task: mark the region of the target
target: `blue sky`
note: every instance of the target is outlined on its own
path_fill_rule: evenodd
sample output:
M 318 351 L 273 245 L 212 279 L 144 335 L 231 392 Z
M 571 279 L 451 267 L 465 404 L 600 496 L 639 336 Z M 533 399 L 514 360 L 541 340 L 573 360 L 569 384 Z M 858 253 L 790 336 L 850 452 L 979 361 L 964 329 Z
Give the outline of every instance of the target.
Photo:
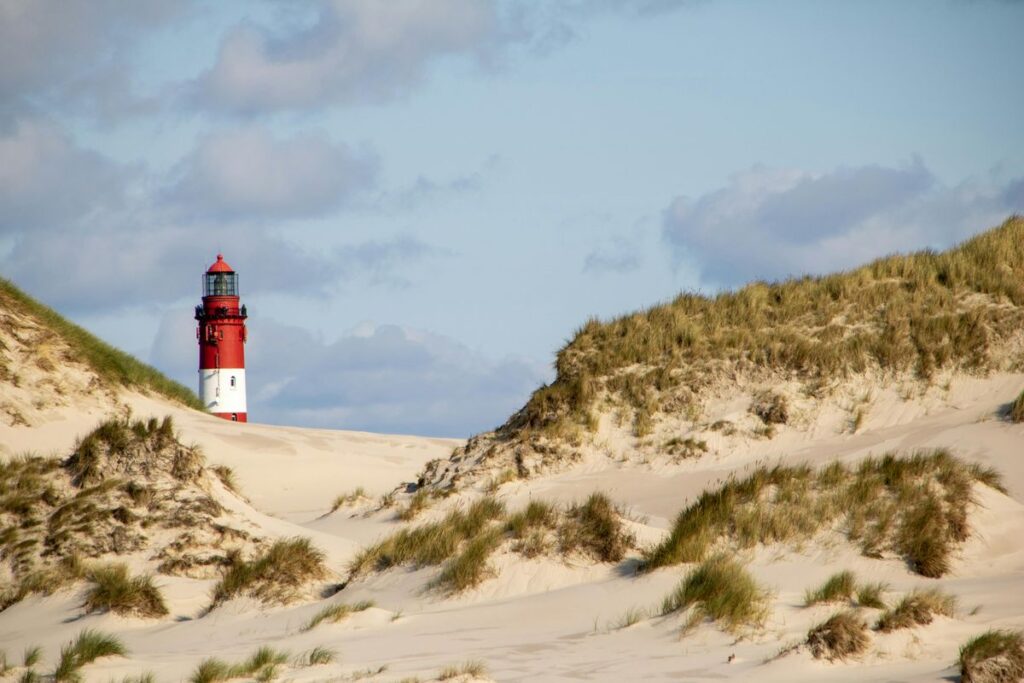
M 619 315 L 694 289 L 711 292 L 751 280 L 841 269 L 890 252 L 950 245 L 1024 209 L 1024 46 L 1024 3 L 1006 0 L 744 2 L 723 0 L 345 0 L 194 3 L 0 0 L 0 272 L 73 319 L 190 385 L 195 384 L 196 352 L 190 313 L 199 296 L 199 275 L 221 249 L 239 273 L 251 316 L 249 353 L 250 412 L 253 420 L 353 429 L 463 436 L 501 424 L 551 372 L 552 355 L 588 317 Z

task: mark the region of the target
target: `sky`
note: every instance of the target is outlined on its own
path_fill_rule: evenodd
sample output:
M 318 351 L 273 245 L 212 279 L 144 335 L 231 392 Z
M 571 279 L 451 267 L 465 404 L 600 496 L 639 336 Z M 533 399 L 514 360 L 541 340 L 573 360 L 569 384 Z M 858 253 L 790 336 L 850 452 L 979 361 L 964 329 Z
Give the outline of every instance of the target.
M 167 3 L 157 0 L 0 0 L 0 274 L 74 321 L 189 386 L 196 386 L 198 357 L 192 312 L 201 295 L 200 276 L 220 251 L 238 273 L 251 329 L 246 350 L 250 421 L 462 438 L 498 426 L 541 384 L 553 380 L 553 356 L 589 317 L 607 319 L 670 299 L 681 291 L 715 292 L 755 280 L 838 271 L 890 253 L 949 246 L 1024 211 L 1024 2 L 1016 0 L 269 0 Z

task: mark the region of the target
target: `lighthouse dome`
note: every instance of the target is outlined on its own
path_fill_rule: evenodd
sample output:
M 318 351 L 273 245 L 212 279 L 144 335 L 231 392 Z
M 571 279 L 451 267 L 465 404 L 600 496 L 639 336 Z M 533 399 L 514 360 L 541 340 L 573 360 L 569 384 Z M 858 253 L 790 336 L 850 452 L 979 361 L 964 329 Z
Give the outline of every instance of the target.
M 225 262 L 222 254 L 217 254 L 216 261 L 215 263 L 211 265 L 207 271 L 209 273 L 229 273 L 234 272 L 230 265 Z

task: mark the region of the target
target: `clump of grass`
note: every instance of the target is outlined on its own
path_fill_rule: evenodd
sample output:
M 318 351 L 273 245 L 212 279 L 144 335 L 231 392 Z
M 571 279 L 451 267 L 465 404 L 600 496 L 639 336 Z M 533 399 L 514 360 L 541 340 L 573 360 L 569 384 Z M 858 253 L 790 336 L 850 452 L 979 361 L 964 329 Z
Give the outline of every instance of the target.
M 438 680 L 444 681 L 453 679 L 462 676 L 469 676 L 473 678 L 481 678 L 487 674 L 487 668 L 485 664 L 477 660 L 471 660 L 458 665 L 450 665 L 443 668 L 438 675 Z
M 852 598 L 856 590 L 856 578 L 852 571 L 841 571 L 828 578 L 823 585 L 814 591 L 808 590 L 805 595 L 804 603 L 808 606 L 820 603 L 847 601 Z
M 581 505 L 574 505 L 567 511 L 565 519 L 559 529 L 559 546 L 563 553 L 581 551 L 603 562 L 619 562 L 625 555 L 626 551 L 634 545 L 635 538 L 624 530 L 619 514 L 611 500 L 603 493 L 594 493 Z
M 953 616 L 956 606 L 956 598 L 936 588 L 922 590 L 916 590 L 906 596 L 891 609 L 882 614 L 877 623 L 876 628 L 882 632 L 889 632 L 897 630 L 931 623 L 935 614 L 947 616 Z
M 190 683 L 213 683 L 226 680 L 232 677 L 232 667 L 227 663 L 217 658 L 208 658 L 201 661 L 189 679 Z
M 490 479 L 485 486 L 485 492 L 490 495 L 497 493 L 501 486 L 518 478 L 518 474 L 515 469 L 507 468 Z
M 123 616 L 158 617 L 168 615 L 168 610 L 160 592 L 149 575 L 131 576 L 126 565 L 122 563 L 96 566 L 87 570 L 86 577 L 92 584 L 87 590 L 83 604 L 87 613 L 102 611 L 110 611 Z
M 218 658 L 207 658 L 200 663 L 189 679 L 190 683 L 214 683 L 235 678 L 252 678 L 258 681 L 269 681 L 276 677 L 279 667 L 287 661 L 289 656 L 287 652 L 276 650 L 266 645 L 258 649 L 244 661 L 232 664 Z
M 708 448 L 706 441 L 688 437 L 684 438 L 680 437 L 674 437 L 665 442 L 663 448 L 671 455 L 681 458 L 695 458 L 707 452 Z
M 962 683 L 1014 683 L 1024 678 L 1024 631 L 990 630 L 970 640 L 960 648 L 959 661 Z
M 301 660 L 304 666 L 313 666 L 330 664 L 336 659 L 337 653 L 333 650 L 321 646 L 317 646 L 308 652 L 304 654 Z
M 1024 392 L 1022 392 L 1010 405 L 1009 417 L 1012 422 L 1016 423 L 1020 423 L 1024 422 Z
M 233 469 L 224 465 L 216 465 L 210 468 L 226 488 L 236 494 L 240 493 L 237 482 L 237 478 Z
M 742 566 L 722 554 L 708 559 L 695 568 L 663 601 L 661 613 L 664 615 L 692 607 L 691 624 L 706 619 L 720 623 L 731 633 L 743 628 L 762 624 L 767 615 L 768 595 Z
M 465 545 L 460 552 L 446 563 L 442 571 L 432 583 L 431 586 L 448 593 L 457 593 L 479 585 L 484 579 L 493 574 L 488 565 L 488 559 L 501 542 L 502 536 L 499 530 L 493 528 L 476 536 Z
M 35 645 L 37 646 L 30 646 L 26 648 L 23 654 L 23 666 L 27 668 L 33 667 L 39 663 L 41 659 L 43 650 L 41 646 Z
M 337 496 L 333 502 L 330 510 L 330 514 L 336 511 L 343 506 L 351 505 L 367 497 L 365 489 L 361 486 L 359 486 L 351 492 Z
M 106 634 L 90 629 L 86 629 L 80 632 L 76 639 L 64 645 L 61 649 L 58 664 L 53 674 L 55 683 L 69 682 L 74 683 L 81 679 L 80 668 L 102 657 L 109 656 L 123 656 L 127 655 L 127 650 L 121 641 L 115 636 Z
M 859 606 L 867 608 L 886 609 L 887 606 L 882 595 L 889 587 L 883 582 L 877 582 L 861 585 L 858 589 L 856 599 Z
M 863 653 L 867 648 L 870 641 L 867 625 L 864 620 L 853 611 L 844 611 L 835 614 L 824 622 L 810 629 L 806 642 L 812 654 L 816 659 L 825 658 L 830 661 L 841 660 Z
M 353 605 L 345 603 L 339 603 L 326 606 L 313 616 L 301 630 L 304 632 L 313 629 L 322 622 L 335 623 L 339 622 L 345 619 L 353 613 L 363 611 L 374 606 L 374 601 L 362 601 Z
M 765 425 L 787 424 L 789 418 L 789 409 L 788 402 L 785 396 L 771 391 L 764 391 L 755 395 L 749 408 L 751 413 L 760 418 Z
M 22 672 L 18 679 L 18 683 L 41 683 L 42 677 L 33 669 L 29 668 Z
M 626 611 L 612 627 L 616 629 L 623 629 L 634 625 L 647 618 L 649 614 L 648 610 L 644 608 L 636 606 L 631 606 Z
M 679 513 L 668 539 L 644 552 L 643 570 L 701 560 L 721 544 L 747 549 L 759 543 L 783 543 L 809 539 L 819 532 L 837 528 L 867 556 L 877 557 L 888 551 L 904 558 L 912 570 L 924 576 L 937 577 L 948 571 L 952 550 L 968 537 L 967 511 L 973 503 L 972 487 L 978 483 L 1004 491 L 998 472 L 962 462 L 943 449 L 900 457 L 893 454 L 863 460 L 852 469 L 838 461 L 816 472 L 808 466 L 760 466 L 744 479 L 731 479 L 717 489 L 705 491 L 695 502 Z
M 0 302 L 4 308 L 19 311 L 36 319 L 46 328 L 58 334 L 67 344 L 73 357 L 89 366 L 103 382 L 116 386 L 135 386 L 151 391 L 198 410 L 203 410 L 204 406 L 193 391 L 167 377 L 152 367 L 102 341 L 94 335 L 69 321 L 52 309 L 31 298 L 6 279 L 0 278 Z
M 286 604 L 295 598 L 301 588 L 309 582 L 323 579 L 328 575 L 323 553 L 306 538 L 279 539 L 262 555 L 250 561 L 242 560 L 236 556 L 213 591 L 212 608 L 236 596 L 247 595 L 268 604 Z
M 349 567 L 350 572 L 354 577 L 371 570 L 381 570 L 405 564 L 412 564 L 419 567 L 438 565 L 453 556 L 463 542 L 478 535 L 493 521 L 504 517 L 505 510 L 502 504 L 492 499 L 483 499 L 474 503 L 466 510 L 453 510 L 440 521 L 421 525 L 411 529 L 404 529 L 375 545 L 365 549 L 353 560 Z
M 426 488 L 418 489 L 409 501 L 407 505 L 398 512 L 398 519 L 405 521 L 410 521 L 416 518 L 429 504 L 430 494 Z

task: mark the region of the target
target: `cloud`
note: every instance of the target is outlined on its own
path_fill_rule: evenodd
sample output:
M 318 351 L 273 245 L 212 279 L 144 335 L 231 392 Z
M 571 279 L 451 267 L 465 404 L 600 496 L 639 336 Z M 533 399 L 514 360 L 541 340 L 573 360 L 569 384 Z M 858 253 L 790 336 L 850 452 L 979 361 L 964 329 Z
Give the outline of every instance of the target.
M 614 235 L 605 243 L 594 248 L 585 258 L 583 272 L 596 274 L 605 273 L 628 273 L 639 269 L 643 261 L 641 246 L 643 235 L 639 232 L 631 236 Z
M 520 407 L 538 385 L 551 379 L 549 367 L 522 358 L 488 359 L 445 336 L 389 325 L 368 324 L 328 344 L 304 330 L 253 316 L 249 320 L 250 335 L 246 350 L 250 417 L 255 421 L 306 426 L 442 436 L 465 436 L 495 427 Z M 150 362 L 192 387 L 195 383 L 197 359 L 192 319 L 182 311 L 167 314 L 155 339 Z
M 555 0 L 543 3 L 526 0 L 318 0 L 314 22 L 302 24 L 299 5 L 281 4 L 282 24 L 293 26 L 292 31 L 245 22 L 235 27 L 224 38 L 215 64 L 186 87 L 192 106 L 243 115 L 315 108 L 336 104 L 381 103 L 401 98 L 426 78 L 432 65 L 453 57 L 464 58 L 486 68 L 500 62 L 509 48 L 518 45 L 542 52 L 570 41 L 577 24 L 600 12 L 623 12 L 640 15 L 655 14 L 691 4 L 693 0 Z
M 727 186 L 694 199 L 677 197 L 664 212 L 663 235 L 678 260 L 692 263 L 710 284 L 731 286 L 755 279 L 778 279 L 793 275 L 821 273 L 847 268 L 886 254 L 929 246 L 942 248 L 1001 222 L 1010 213 L 1024 209 L 1021 180 L 969 179 L 953 187 L 942 184 L 918 159 L 899 167 L 878 166 L 841 167 L 823 174 L 758 166 L 733 176 Z
M 0 234 L 21 231 L 50 230 L 65 224 L 86 221 L 102 210 L 114 208 L 121 203 L 128 170 L 95 152 L 78 147 L 60 128 L 44 121 L 20 118 L 10 123 L 6 130 L 0 130 Z
M 177 167 L 176 182 L 164 191 L 163 201 L 185 217 L 225 220 L 263 221 L 321 216 L 337 209 L 375 184 L 379 165 L 375 154 L 365 149 L 354 150 L 343 144 L 335 143 L 323 131 L 310 131 L 287 138 L 277 138 L 264 127 L 248 127 L 205 135 L 200 139 L 195 148 Z
M 60 106 L 82 107 L 94 113 L 106 114 L 131 109 L 134 100 L 130 92 L 130 79 L 124 67 L 126 49 L 149 30 L 165 24 L 181 15 L 184 5 L 156 0 L 31 0 L 0 0 L 0 115 L 42 100 Z
M 235 28 L 224 40 L 216 63 L 194 83 L 198 100 L 209 107 L 241 113 L 319 106 L 331 103 L 374 102 L 391 100 L 422 79 L 428 65 L 449 54 L 482 53 L 499 32 L 495 3 L 476 0 L 322 0 L 316 4 L 319 13 L 313 25 L 282 36 L 267 28 L 248 24 Z

